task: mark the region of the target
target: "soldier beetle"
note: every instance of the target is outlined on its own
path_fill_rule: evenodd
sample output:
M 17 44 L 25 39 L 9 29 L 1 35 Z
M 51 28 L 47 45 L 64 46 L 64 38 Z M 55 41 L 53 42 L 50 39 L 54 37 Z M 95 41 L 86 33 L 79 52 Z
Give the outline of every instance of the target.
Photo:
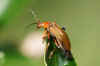
M 44 40 L 47 36 L 49 40 L 50 36 L 54 37 L 53 38 L 57 48 L 59 48 L 64 51 L 65 55 L 66 56 L 70 59 L 72 59 L 73 58 L 71 52 L 71 48 L 69 39 L 67 34 L 66 33 L 64 28 L 62 28 L 57 24 L 55 23 L 57 22 L 48 22 L 50 21 L 42 22 L 38 21 L 37 23 L 33 23 L 33 24 L 37 24 L 37 28 L 44 28 L 43 38 Z M 55 49 L 51 52 L 50 57 L 50 59 L 53 54 L 55 50 Z M 50 44 L 48 44 L 47 49 L 49 45 Z

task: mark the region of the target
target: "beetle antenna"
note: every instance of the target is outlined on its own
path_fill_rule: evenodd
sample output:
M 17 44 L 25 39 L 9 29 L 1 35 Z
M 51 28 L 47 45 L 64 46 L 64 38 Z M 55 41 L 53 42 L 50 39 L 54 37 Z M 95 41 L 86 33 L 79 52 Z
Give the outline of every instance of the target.
M 37 21 L 39 21 L 39 18 L 38 18 L 36 13 L 32 10 L 31 13 L 33 18 Z
M 34 23 L 32 23 L 25 27 L 28 28 L 32 25 L 39 24 L 36 22 Z

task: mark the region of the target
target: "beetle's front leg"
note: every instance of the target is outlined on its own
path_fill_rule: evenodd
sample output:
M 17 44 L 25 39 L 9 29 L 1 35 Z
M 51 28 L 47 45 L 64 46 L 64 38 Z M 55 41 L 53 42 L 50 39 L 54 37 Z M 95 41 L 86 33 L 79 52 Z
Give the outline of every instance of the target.
M 43 44 L 48 36 L 47 31 L 46 29 L 43 33 L 42 38 L 43 40 L 42 42 Z
M 47 30 L 44 30 L 42 37 L 44 40 L 47 36 L 48 38 Z

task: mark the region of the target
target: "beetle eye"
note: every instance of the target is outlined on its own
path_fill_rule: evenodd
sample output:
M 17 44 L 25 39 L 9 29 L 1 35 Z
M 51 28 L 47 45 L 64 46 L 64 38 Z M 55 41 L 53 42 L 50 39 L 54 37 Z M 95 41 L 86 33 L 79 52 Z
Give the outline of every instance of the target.
M 67 29 L 65 27 L 61 27 L 63 28 L 61 29 L 65 31 Z

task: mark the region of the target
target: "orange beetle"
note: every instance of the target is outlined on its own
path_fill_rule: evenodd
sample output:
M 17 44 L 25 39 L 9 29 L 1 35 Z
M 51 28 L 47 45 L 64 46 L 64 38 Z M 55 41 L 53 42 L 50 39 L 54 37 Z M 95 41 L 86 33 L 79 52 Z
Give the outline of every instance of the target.
M 42 23 L 38 23 L 37 27 L 39 28 L 43 28 L 42 27 L 46 30 L 45 31 L 49 33 L 48 37 L 49 39 L 49 35 L 51 35 L 56 38 L 56 43 L 58 44 L 56 44 L 58 48 L 63 48 L 65 50 L 70 51 L 71 50 L 69 38 L 68 37 L 64 30 L 62 28 L 61 29 L 59 25 L 58 25 L 54 22 L 52 23 L 48 22 L 44 22 Z
M 71 59 L 72 59 L 71 48 L 69 39 L 65 31 L 58 25 L 54 22 L 48 22 L 50 21 L 44 22 L 40 22 L 40 21 L 37 23 L 33 23 L 36 24 L 37 24 L 37 28 L 44 28 L 45 30 L 44 29 L 43 39 L 45 39 L 45 37 L 48 37 L 49 40 L 50 36 L 54 37 L 54 39 L 56 46 L 64 51 L 66 56 Z M 53 55 L 53 52 L 52 53 Z M 52 55 L 51 54 L 51 56 L 52 56 Z

